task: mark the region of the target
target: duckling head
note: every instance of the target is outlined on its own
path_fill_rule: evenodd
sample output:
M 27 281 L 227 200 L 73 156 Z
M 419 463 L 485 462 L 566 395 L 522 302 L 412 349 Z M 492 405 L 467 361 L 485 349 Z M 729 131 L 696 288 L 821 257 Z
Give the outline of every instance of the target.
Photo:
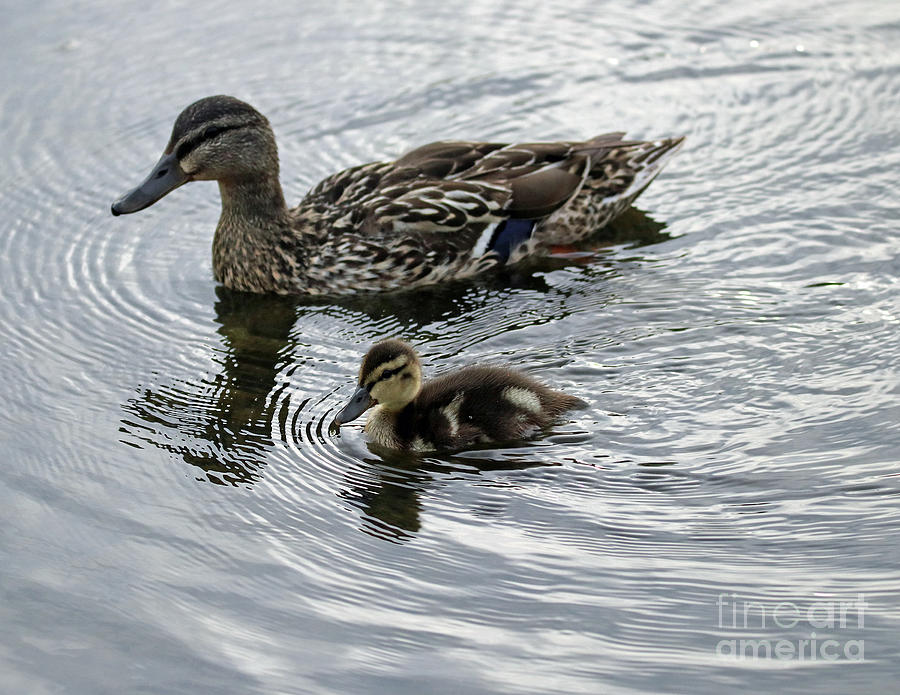
M 237 183 L 261 177 L 278 177 L 278 156 L 273 132 L 267 119 L 253 107 L 233 97 L 221 95 L 203 98 L 184 109 L 175 122 L 169 142 L 162 156 L 143 183 L 112 204 L 112 215 L 133 213 L 148 207 L 179 186 L 194 180 L 216 180 L 222 183 Z
M 400 340 L 392 339 L 380 342 L 373 346 L 364 357 L 359 374 L 358 388 L 349 402 L 337 415 L 332 423 L 333 427 L 352 421 L 372 406 L 379 405 L 387 412 L 400 412 L 418 395 L 422 383 L 421 366 L 417 355 L 410 345 Z

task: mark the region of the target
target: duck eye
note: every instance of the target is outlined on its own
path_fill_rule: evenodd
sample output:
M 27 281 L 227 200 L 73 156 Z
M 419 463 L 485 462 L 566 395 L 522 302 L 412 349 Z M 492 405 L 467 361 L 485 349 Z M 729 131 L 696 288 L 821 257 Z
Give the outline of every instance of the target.
M 227 131 L 243 128 L 244 126 L 240 124 L 232 125 L 219 125 L 209 126 L 197 136 L 190 140 L 184 142 L 176 149 L 176 155 L 179 160 L 184 158 L 203 143 L 210 140 Z
M 234 129 L 234 126 L 228 126 L 220 125 L 218 126 L 212 126 L 208 128 L 203 132 L 202 139 L 205 140 L 209 140 L 226 131 Z

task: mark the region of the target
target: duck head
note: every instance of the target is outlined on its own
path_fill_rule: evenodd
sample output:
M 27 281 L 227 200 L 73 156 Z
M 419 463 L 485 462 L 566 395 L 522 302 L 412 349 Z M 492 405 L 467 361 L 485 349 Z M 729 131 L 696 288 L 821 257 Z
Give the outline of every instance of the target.
M 376 405 L 389 412 L 400 412 L 416 397 L 421 387 L 422 381 L 421 366 L 417 355 L 410 345 L 400 340 L 392 339 L 376 343 L 365 356 L 360 369 L 357 389 L 350 401 L 337 415 L 332 423 L 332 427 L 337 427 L 358 417 L 369 408 Z
M 162 156 L 143 183 L 117 200 L 112 206 L 112 215 L 130 214 L 148 207 L 173 190 L 190 181 L 197 180 L 217 180 L 222 184 L 235 183 L 262 178 L 278 178 L 278 158 L 274 134 L 267 119 L 250 105 L 230 96 L 219 95 L 203 98 L 186 107 L 177 118 L 168 144 Z

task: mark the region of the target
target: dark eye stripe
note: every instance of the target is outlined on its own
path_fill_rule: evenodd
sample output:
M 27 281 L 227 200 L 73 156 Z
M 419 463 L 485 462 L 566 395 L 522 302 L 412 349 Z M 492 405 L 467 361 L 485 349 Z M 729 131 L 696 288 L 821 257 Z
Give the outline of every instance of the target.
M 211 126 L 201 131 L 199 135 L 179 145 L 176 150 L 176 158 L 183 159 L 205 141 L 212 139 L 225 132 L 242 128 L 244 125 L 220 125 L 216 126 Z
M 390 369 L 383 371 L 379 378 L 379 381 L 387 379 L 402 371 L 407 365 L 402 366 L 394 369 Z

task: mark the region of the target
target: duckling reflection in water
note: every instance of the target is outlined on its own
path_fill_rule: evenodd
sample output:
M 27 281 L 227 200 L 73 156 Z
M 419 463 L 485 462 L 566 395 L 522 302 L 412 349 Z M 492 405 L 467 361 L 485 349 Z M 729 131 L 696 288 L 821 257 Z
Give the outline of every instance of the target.
M 375 344 L 365 356 L 360 369 L 358 387 L 350 402 L 338 413 L 331 424 L 332 430 L 357 418 L 372 406 L 377 406 L 367 419 L 365 430 L 377 444 L 390 448 L 417 451 L 444 449 L 462 449 L 481 443 L 518 440 L 529 437 L 550 424 L 567 410 L 586 407 L 582 400 L 550 388 L 523 373 L 507 368 L 484 366 L 468 366 L 431 380 L 423 385 L 420 361 L 411 346 L 400 340 L 392 339 Z

